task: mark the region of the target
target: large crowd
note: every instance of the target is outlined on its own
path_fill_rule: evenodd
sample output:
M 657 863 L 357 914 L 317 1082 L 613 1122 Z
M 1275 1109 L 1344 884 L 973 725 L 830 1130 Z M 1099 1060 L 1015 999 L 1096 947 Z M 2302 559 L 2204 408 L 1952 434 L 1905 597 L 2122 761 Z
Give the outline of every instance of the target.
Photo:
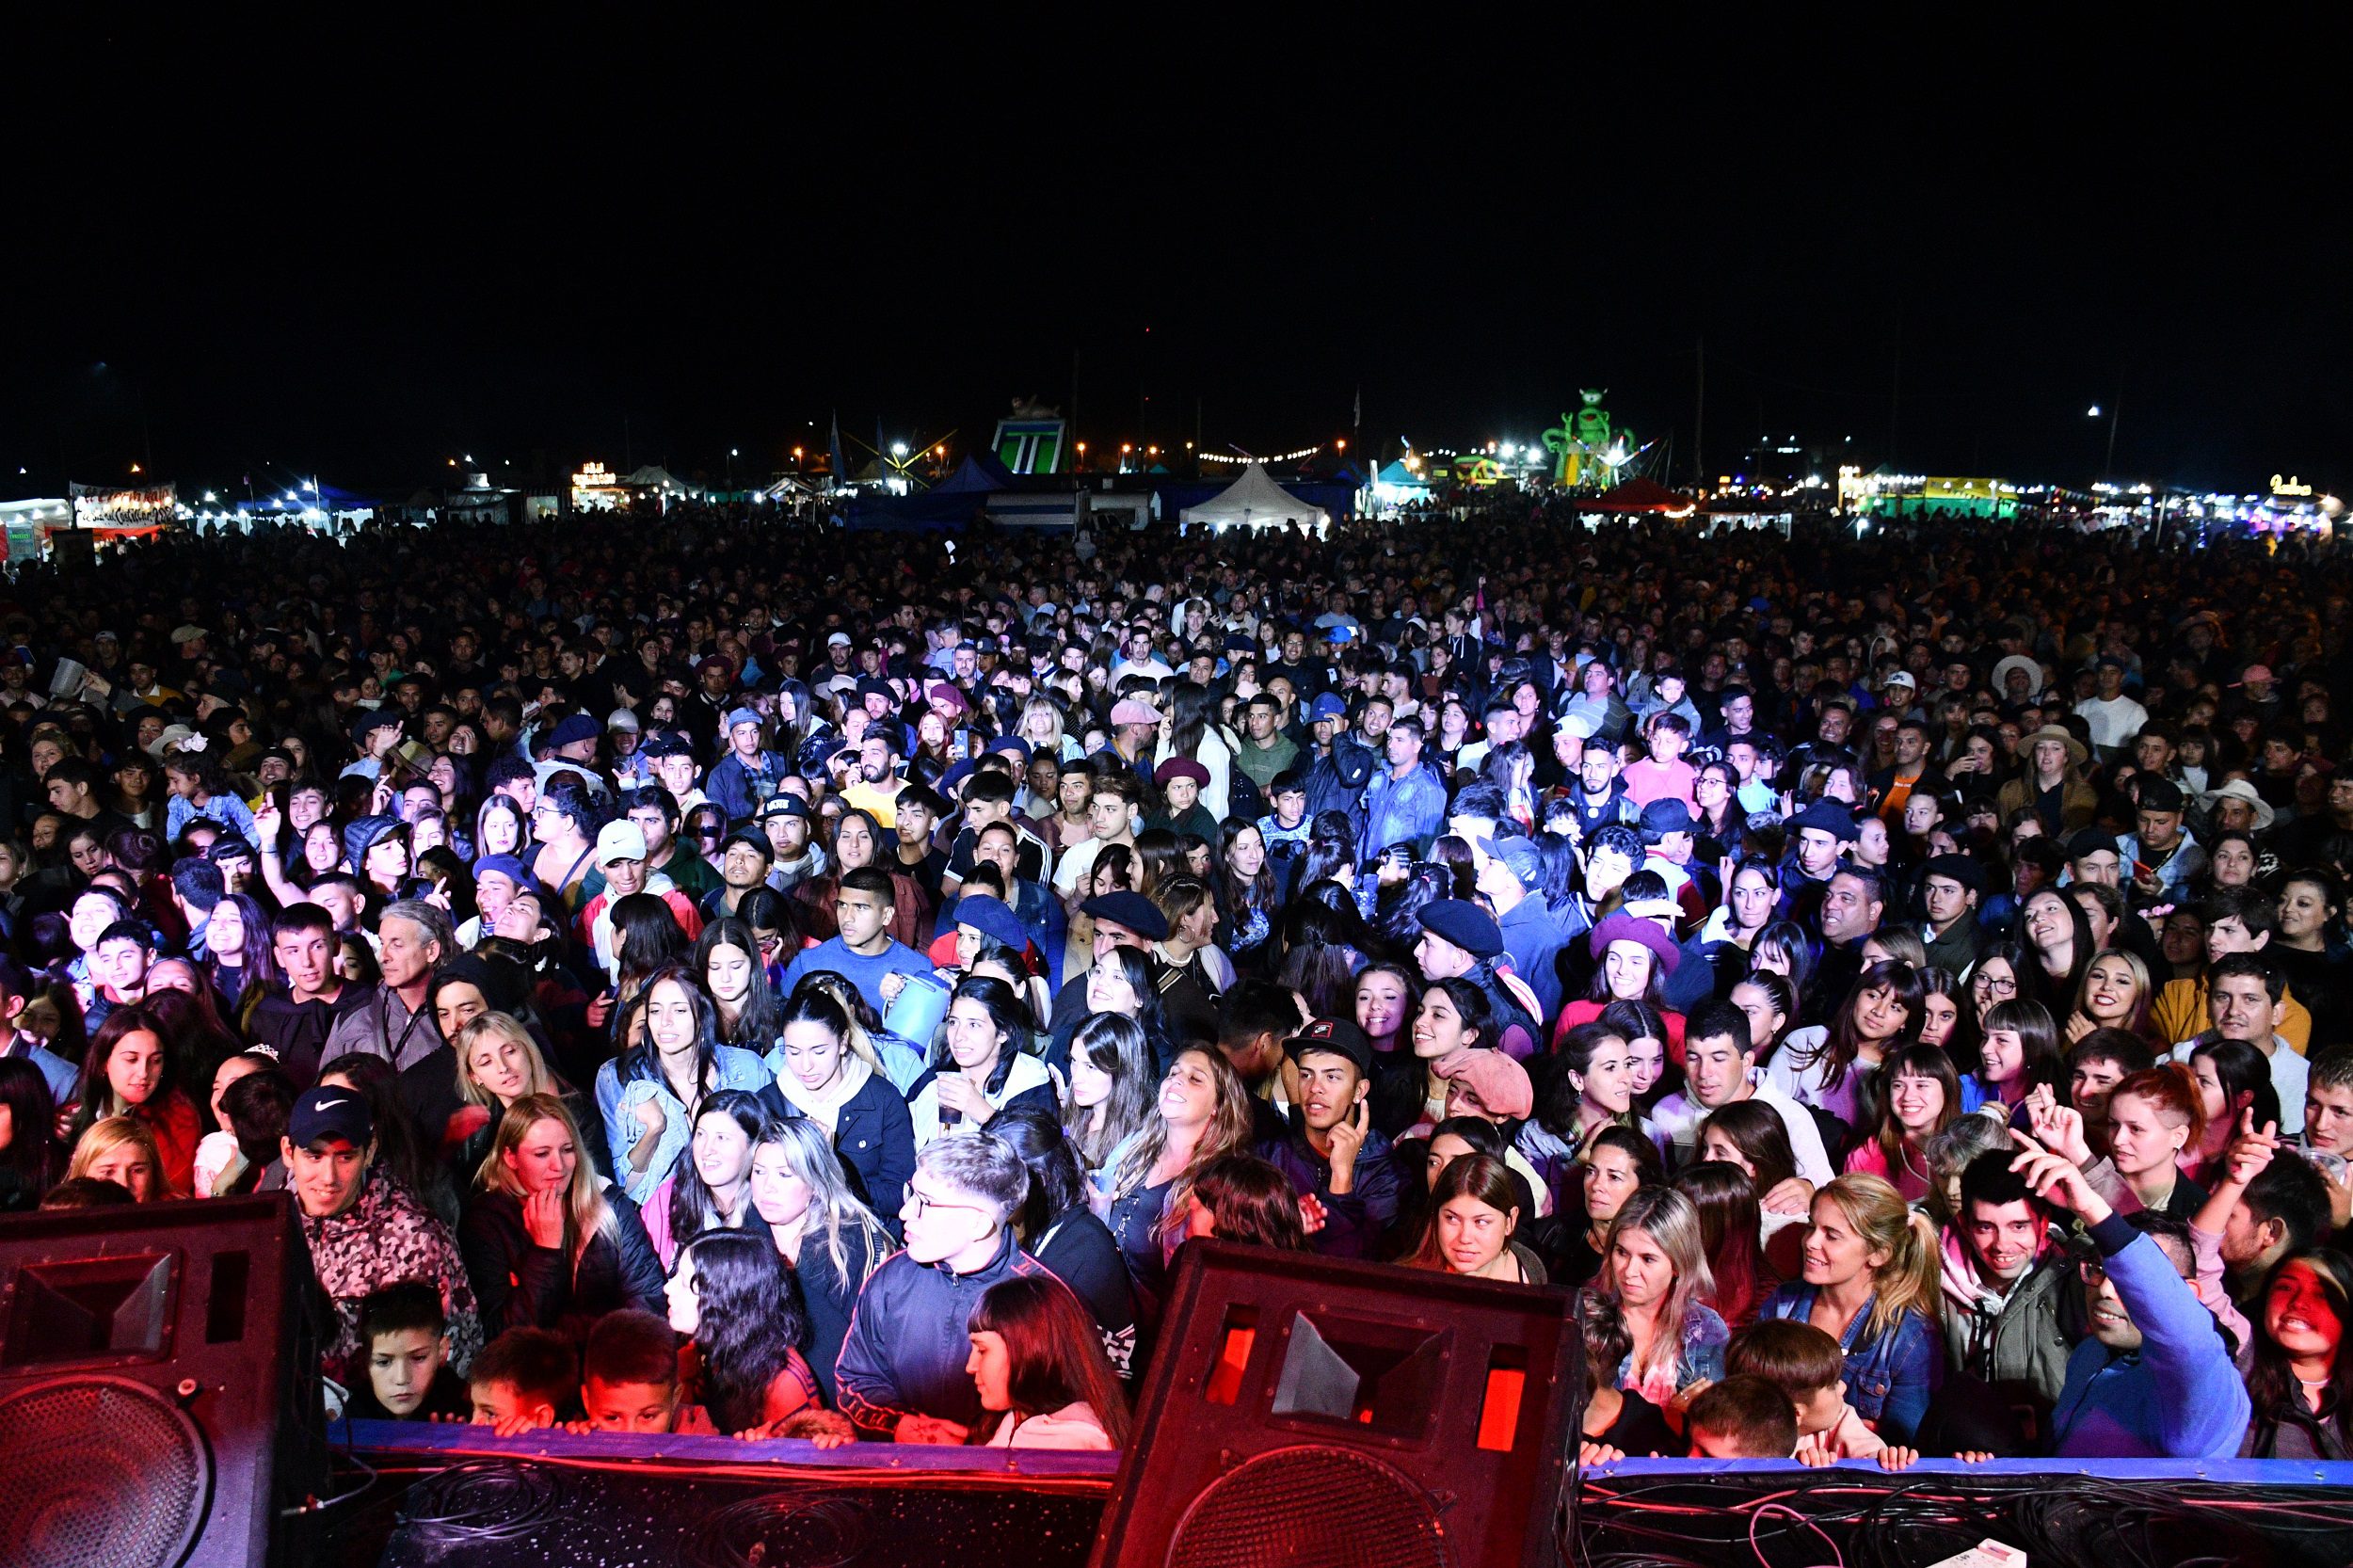
M 1703 536 L 1695 521 L 1588 527 L 1561 504 L 1518 500 L 1467 515 L 1302 532 L 856 535 L 698 509 L 517 525 L 161 536 L 79 564 L 15 568 L 0 649 L 0 1209 L 197 1201 L 288 1191 L 311 1255 L 325 1395 L 340 1415 L 536 1429 L 1117 1448 L 1177 1260 L 1192 1238 L 1583 1291 L 1584 1457 L 2345 1456 L 2353 1261 L 2335 1240 L 2353 1206 L 2353 756 L 2338 714 L 2353 575 L 2334 550 L 1945 520 Z

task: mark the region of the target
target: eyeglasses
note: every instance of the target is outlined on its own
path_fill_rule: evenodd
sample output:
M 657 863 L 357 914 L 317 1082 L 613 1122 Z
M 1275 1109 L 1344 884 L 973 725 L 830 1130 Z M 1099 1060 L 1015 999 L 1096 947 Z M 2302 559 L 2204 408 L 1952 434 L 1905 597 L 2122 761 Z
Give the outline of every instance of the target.
M 902 1208 L 903 1215 L 910 1219 L 919 1218 L 928 1210 L 962 1210 L 977 1213 L 985 1212 L 980 1205 L 947 1203 L 930 1198 L 910 1185 L 906 1190 Z

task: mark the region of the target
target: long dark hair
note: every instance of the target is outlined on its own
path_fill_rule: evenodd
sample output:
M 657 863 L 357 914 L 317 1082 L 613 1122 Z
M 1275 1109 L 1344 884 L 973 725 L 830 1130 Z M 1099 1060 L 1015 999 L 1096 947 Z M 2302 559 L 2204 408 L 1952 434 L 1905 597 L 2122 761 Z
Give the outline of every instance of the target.
M 2307 1267 L 2329 1300 L 2340 1325 L 2340 1338 L 2329 1383 L 2331 1395 L 2341 1401 L 2353 1387 L 2353 1260 L 2333 1248 L 2307 1247 L 2288 1252 L 2272 1269 L 2249 1313 L 2254 1337 L 2246 1383 L 2252 1401 L 2251 1458 L 2274 1458 L 2280 1428 L 2290 1425 L 2303 1430 L 2314 1449 L 2324 1458 L 2344 1458 L 2338 1440 L 2327 1433 L 2307 1405 L 2290 1358 L 2265 1327 L 2268 1297 L 2284 1272 L 2293 1265 Z
M 615 901 L 610 909 L 619 984 L 625 989 L 640 978 L 648 988 L 654 972 L 685 957 L 690 948 L 684 932 L 666 902 L 654 894 L 639 892 Z
M 1302 857 L 1297 887 L 1302 890 L 1337 876 L 1343 867 L 1353 871 L 1357 862 L 1355 829 L 1343 812 L 1328 811 L 1318 814 L 1310 823 L 1309 833 Z
M 1004 1341 L 1009 1364 L 1007 1388 L 1012 1413 L 1018 1418 L 1049 1415 L 1076 1402 L 1089 1406 L 1114 1447 L 1123 1446 L 1129 1428 L 1126 1400 L 1095 1322 L 1067 1286 L 1049 1274 L 1037 1273 L 1003 1279 L 986 1291 L 968 1320 L 968 1333 L 995 1333 Z M 985 1431 L 975 1431 L 974 1440 L 986 1441 Z
M 2281 1120 L 2281 1108 L 2268 1060 L 2259 1048 L 2245 1042 L 2218 1037 L 2201 1038 L 2189 1053 L 2192 1065 L 2201 1058 L 2211 1060 L 2226 1098 L 2223 1118 L 2235 1128 L 2238 1118 L 2237 1098 L 2242 1093 L 2249 1096 L 2254 1123 L 2258 1128 Z
M 696 1237 L 721 1219 L 715 1196 L 703 1179 L 692 1157 L 690 1128 L 690 1148 L 677 1163 L 669 1206 L 670 1235 L 680 1240 Z M 743 1090 L 722 1089 L 712 1092 L 700 1103 L 695 1114 L 696 1126 L 706 1116 L 722 1113 L 730 1117 L 744 1134 L 750 1147 L 758 1147 L 769 1115 L 758 1095 Z
M 1857 1017 L 1865 992 L 1881 988 L 1892 989 L 1909 1016 L 1903 1032 L 1883 1048 L 1890 1049 L 1916 1038 L 1923 1011 L 1924 993 L 1917 969 L 1895 960 L 1882 960 L 1863 969 L 1831 1020 L 1821 1045 L 1795 1065 L 1825 1064 L 1822 1086 L 1825 1091 L 1836 1088 L 1858 1059 L 1862 1042 Z
M 951 1002 L 968 999 L 980 1003 L 1003 1039 L 984 1089 L 992 1095 L 1001 1091 L 1010 1075 L 1016 1057 L 1035 1050 L 1035 1024 L 1032 1013 L 1013 987 L 993 976 L 970 976 L 960 982 L 952 994 Z M 931 1064 L 942 1073 L 955 1070 L 955 1064 L 947 1045 L 946 1026 L 943 1022 L 931 1055 Z M 1146 981 L 1146 994 L 1157 1000 Z
M 697 978 L 680 961 L 671 961 L 648 973 L 633 1000 L 642 1004 L 661 983 L 675 982 L 690 1001 L 696 1028 L 695 1085 L 699 1098 L 707 1084 L 716 1057 L 716 1010 Z M 622 1085 L 636 1080 L 664 1082 L 658 1052 L 648 1027 L 644 1041 L 624 1048 L 616 1064 L 616 1078 Z
M 705 926 L 693 950 L 691 961 L 696 975 L 707 983 L 709 958 L 721 946 L 735 948 L 748 957 L 751 968 L 751 985 L 734 1025 L 726 1032 L 723 1042 L 761 1054 L 776 1044 L 781 1034 L 782 1019 L 778 1000 L 767 979 L 766 965 L 751 924 L 740 915 L 718 918 Z
M 145 1032 L 154 1035 L 163 1064 L 162 1078 L 147 1103 L 157 1108 L 178 1091 L 191 1065 L 180 1060 L 173 1048 L 174 1032 L 168 1022 L 143 1004 L 134 1003 L 118 1007 L 109 1014 L 92 1038 L 84 1060 L 80 1109 L 72 1128 L 75 1140 L 93 1123 L 111 1115 L 131 1113 L 132 1107 L 117 1103 L 106 1071 L 107 1060 L 116 1045 L 130 1032 Z
M 1160 1077 L 1148 1034 L 1137 1021 L 1115 1014 L 1094 1014 L 1083 1021 L 1070 1039 L 1070 1052 L 1074 1058 L 1083 1053 L 1089 1064 L 1112 1078 L 1110 1096 L 1101 1108 L 1083 1108 L 1065 1096 L 1064 1132 L 1083 1166 L 1098 1170 L 1121 1143 L 1145 1126 L 1152 1114 Z M 1102 1125 L 1099 1131 L 1092 1126 L 1100 1109 Z
M 7 1111 L 12 1131 L 9 1144 L 0 1151 L 0 1211 L 32 1208 L 53 1183 L 66 1162 L 54 1132 L 56 1107 L 46 1078 L 31 1061 L 0 1057 L 0 1108 Z
M 1302 995 L 1316 1016 L 1353 1016 L 1353 984 L 1366 949 L 1361 920 L 1354 908 L 1352 894 L 1330 884 L 1346 907 L 1319 899 L 1316 887 L 1303 878 L 1300 894 L 1286 905 L 1280 924 L 1282 956 L 1275 975 L 1279 983 Z
M 318 1075 L 322 1080 L 331 1075 L 344 1078 L 370 1105 L 377 1150 L 376 1162 L 453 1225 L 459 1209 L 459 1195 L 447 1163 L 431 1156 L 398 1088 L 398 1073 L 388 1058 L 365 1052 L 348 1052 L 321 1063 Z
M 1048 1232 L 1086 1205 L 1086 1189 L 1076 1155 L 1050 1112 L 1033 1108 L 1005 1110 L 988 1123 L 988 1132 L 1008 1144 L 1021 1158 L 1031 1176 L 1028 1196 L 1014 1217 L 1016 1233 L 1025 1246 L 1033 1251 Z
M 1775 1187 L 1796 1176 L 1796 1159 L 1790 1144 L 1786 1125 L 1777 1111 L 1762 1100 L 1752 1098 L 1722 1106 L 1704 1119 L 1701 1128 L 1701 1147 L 1706 1132 L 1713 1128 L 1737 1148 L 1754 1170 L 1753 1187 L 1760 1193 L 1769 1193 Z
M 694 1263 L 698 1320 L 693 1340 L 701 1357 L 700 1401 L 722 1432 L 740 1432 L 761 1424 L 769 1385 L 810 1337 L 810 1326 L 798 1285 L 771 1238 L 762 1232 L 720 1230 L 696 1237 L 680 1253 Z
M 1178 1044 L 1155 981 L 1150 956 L 1142 950 L 1122 945 L 1113 948 L 1096 962 L 1117 967 L 1140 1002 L 1135 1019 L 1144 1034 L 1150 1060 L 1155 1064 L 1170 1061 Z
M 1746 1173 L 1727 1161 L 1697 1160 L 1677 1173 L 1670 1184 L 1690 1201 L 1698 1214 L 1703 1245 L 1716 1288 L 1706 1301 L 1730 1326 L 1742 1326 L 1753 1320 L 1763 1302 L 1779 1285 L 1764 1259 L 1761 1244 L 1761 1220 L 1757 1189 Z
M 1930 1078 L 1938 1083 L 1945 1101 L 1936 1125 L 1922 1139 L 1942 1131 L 1961 1114 L 1960 1078 L 1945 1048 L 1914 1042 L 1886 1055 L 1870 1083 L 1873 1115 L 1863 1119 L 1858 1130 L 1863 1137 L 1876 1142 L 1890 1173 L 1905 1171 L 1907 1158 L 1902 1143 L 1907 1134 L 1892 1110 L 1892 1090 L 1897 1076 Z
M 1985 1034 L 2000 1031 L 2018 1033 L 2021 1045 L 2021 1083 L 2016 1093 L 2022 1098 L 2036 1086 L 2048 1085 L 2064 1097 L 2067 1092 L 2066 1064 L 2058 1043 L 2059 1032 L 2049 1011 L 2037 1001 L 2023 999 L 1998 1003 L 1986 1013 Z

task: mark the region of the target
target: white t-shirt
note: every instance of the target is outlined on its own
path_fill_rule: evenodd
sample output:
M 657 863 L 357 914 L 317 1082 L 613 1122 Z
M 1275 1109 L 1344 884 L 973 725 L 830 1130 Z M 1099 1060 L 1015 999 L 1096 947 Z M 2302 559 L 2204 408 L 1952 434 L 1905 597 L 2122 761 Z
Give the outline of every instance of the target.
M 2148 723 L 2148 713 L 2144 707 L 2135 700 L 2121 695 L 2115 699 L 2088 698 L 2075 704 L 2074 713 L 2086 719 L 2094 746 L 2107 751 L 2118 748 Z

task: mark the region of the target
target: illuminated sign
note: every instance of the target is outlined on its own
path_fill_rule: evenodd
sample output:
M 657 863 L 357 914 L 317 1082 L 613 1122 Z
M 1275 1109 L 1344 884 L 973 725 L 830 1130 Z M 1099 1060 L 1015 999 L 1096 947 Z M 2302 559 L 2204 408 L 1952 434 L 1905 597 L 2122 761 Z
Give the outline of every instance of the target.
M 2294 475 L 2283 477 L 2275 472 L 2270 480 L 2270 494 L 2279 497 L 2307 498 L 2313 494 L 2313 487 L 2307 483 L 2302 483 Z

